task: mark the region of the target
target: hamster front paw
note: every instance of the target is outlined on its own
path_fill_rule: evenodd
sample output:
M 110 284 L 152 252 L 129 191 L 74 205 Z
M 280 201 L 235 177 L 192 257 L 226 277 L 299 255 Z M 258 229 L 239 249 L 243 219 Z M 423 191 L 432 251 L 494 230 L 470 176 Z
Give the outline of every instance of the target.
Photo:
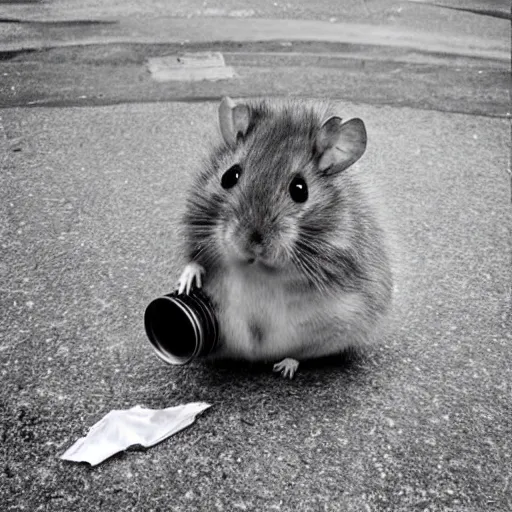
M 287 377 L 291 379 L 293 378 L 297 370 L 299 365 L 299 361 L 291 358 L 286 358 L 273 366 L 273 372 L 280 372 L 283 377 Z
M 195 280 L 197 288 L 201 288 L 202 284 L 201 280 L 201 276 L 205 273 L 205 269 L 200 265 L 196 263 L 192 262 L 192 263 L 187 264 L 180 277 L 178 281 L 178 293 L 182 294 L 185 290 L 187 294 L 189 294 Z

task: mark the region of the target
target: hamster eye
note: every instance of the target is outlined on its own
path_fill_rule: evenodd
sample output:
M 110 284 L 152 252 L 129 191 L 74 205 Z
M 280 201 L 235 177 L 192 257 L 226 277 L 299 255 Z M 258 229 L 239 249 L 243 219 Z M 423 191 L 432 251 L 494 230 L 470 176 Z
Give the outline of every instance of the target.
M 242 170 L 240 165 L 236 164 L 231 167 L 222 175 L 221 182 L 221 186 L 225 189 L 229 189 L 236 185 L 240 177 Z
M 291 197 L 294 202 L 299 203 L 304 203 L 308 198 L 308 189 L 305 180 L 302 178 L 297 176 L 291 181 L 289 188 L 289 192 Z

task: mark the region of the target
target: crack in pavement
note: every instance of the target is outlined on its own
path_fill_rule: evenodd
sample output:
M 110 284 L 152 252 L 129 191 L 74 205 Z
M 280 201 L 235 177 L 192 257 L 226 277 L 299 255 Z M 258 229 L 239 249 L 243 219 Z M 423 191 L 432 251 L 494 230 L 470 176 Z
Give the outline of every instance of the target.
M 87 19 L 67 20 L 36 20 L 28 19 L 10 18 L 0 17 L 0 23 L 26 24 L 27 25 L 37 25 L 61 27 L 66 27 L 94 25 L 114 25 L 120 23 L 115 20 L 91 20 Z

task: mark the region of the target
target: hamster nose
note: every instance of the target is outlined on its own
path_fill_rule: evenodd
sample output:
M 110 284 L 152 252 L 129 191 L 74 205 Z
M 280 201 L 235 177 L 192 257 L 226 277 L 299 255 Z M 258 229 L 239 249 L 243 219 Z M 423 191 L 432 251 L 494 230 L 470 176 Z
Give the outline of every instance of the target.
M 258 230 L 254 230 L 250 235 L 249 239 L 251 243 L 256 244 L 261 244 L 263 240 L 263 238 L 261 234 Z

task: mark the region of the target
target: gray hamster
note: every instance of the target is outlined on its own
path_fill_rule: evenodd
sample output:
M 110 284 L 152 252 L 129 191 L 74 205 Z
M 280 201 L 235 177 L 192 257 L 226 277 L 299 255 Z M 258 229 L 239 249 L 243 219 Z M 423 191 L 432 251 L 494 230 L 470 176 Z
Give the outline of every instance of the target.
M 367 135 L 364 123 L 359 118 L 345 121 L 329 112 L 327 105 L 296 100 L 235 102 L 225 97 L 219 106 L 219 123 L 222 140 L 213 150 L 195 179 L 188 195 L 183 223 L 187 264 L 179 280 L 179 292 L 188 291 L 193 285 L 202 286 L 216 307 L 222 339 L 213 357 L 275 362 L 274 370 L 286 377 L 293 377 L 301 360 L 340 353 L 350 347 L 363 347 L 375 339 L 392 301 L 393 281 L 385 229 L 379 218 L 379 206 L 367 192 L 373 179 L 354 166 L 366 150 Z

